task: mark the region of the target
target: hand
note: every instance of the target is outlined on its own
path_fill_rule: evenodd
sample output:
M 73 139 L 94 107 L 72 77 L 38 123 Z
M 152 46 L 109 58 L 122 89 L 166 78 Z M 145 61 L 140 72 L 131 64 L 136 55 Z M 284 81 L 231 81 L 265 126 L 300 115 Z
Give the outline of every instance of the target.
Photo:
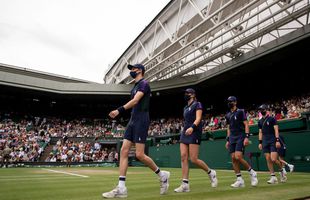
M 118 110 L 114 110 L 110 112 L 109 115 L 113 120 L 116 116 L 120 115 L 119 114 L 119 111 Z
M 276 142 L 276 147 L 277 149 L 281 148 L 281 146 L 280 142 Z
M 262 150 L 262 144 L 259 144 L 258 146 L 259 150 Z
M 244 146 L 248 146 L 249 144 L 249 140 L 250 139 L 246 138 L 244 140 L 244 144 L 243 142 Z
M 185 133 L 185 135 L 191 135 L 193 132 L 193 128 L 191 127 L 187 129 Z
M 229 149 L 229 141 L 227 141 L 225 145 L 226 149 Z

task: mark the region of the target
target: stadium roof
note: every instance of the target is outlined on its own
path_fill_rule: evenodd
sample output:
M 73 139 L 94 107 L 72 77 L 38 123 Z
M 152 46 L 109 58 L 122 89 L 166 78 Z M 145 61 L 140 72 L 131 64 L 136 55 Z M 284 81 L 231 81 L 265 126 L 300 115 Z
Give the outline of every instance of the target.
M 310 2 L 305 0 L 204 0 L 172 0 L 168 4 L 152 21 L 141 33 L 125 51 L 108 71 L 104 77 L 105 83 L 132 83 L 132 80 L 128 74 L 127 63 L 142 63 L 146 66 L 145 78 L 151 82 L 160 82 L 170 79 L 174 79 L 211 72 L 215 68 L 220 69 L 220 66 L 227 65 L 233 60 L 248 52 L 253 51 L 272 41 L 280 38 L 309 24 L 309 14 Z
M 78 79 L 41 72 L 4 64 L 0 64 L 0 85 L 11 86 L 16 87 L 62 94 L 86 94 L 119 95 L 128 95 L 132 87 L 130 84 L 100 84 Z M 280 50 L 294 43 L 301 42 L 306 46 L 303 51 L 309 51 L 305 48 L 309 48 L 310 28 L 309 24 L 272 41 L 245 53 L 240 56 L 205 72 L 193 75 L 178 77 L 161 81 L 150 82 L 151 86 L 153 92 L 159 91 L 170 90 L 175 88 L 179 88 L 207 83 L 209 79 L 216 77 L 221 74 L 230 74 L 229 71 L 243 66 L 247 63 L 253 62 L 266 55 L 275 53 L 274 60 L 282 57 L 281 53 L 276 53 Z M 247 65 L 246 70 L 251 70 L 251 65 Z M 290 51 L 296 52 L 296 50 L 292 49 Z
M 56 93 L 65 94 L 104 94 L 127 95 L 132 87 L 128 85 L 102 84 L 96 83 L 74 78 L 59 75 L 33 70 L 27 69 L 5 64 L 0 64 L 0 85 L 12 86 L 17 87 Z

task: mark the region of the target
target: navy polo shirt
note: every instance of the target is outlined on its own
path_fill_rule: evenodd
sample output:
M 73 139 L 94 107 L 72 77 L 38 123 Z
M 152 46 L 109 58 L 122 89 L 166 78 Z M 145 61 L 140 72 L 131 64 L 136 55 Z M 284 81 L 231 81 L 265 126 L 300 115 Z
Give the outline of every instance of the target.
M 132 110 L 132 115 L 136 115 L 136 114 L 149 112 L 149 106 L 151 90 L 149 85 L 147 81 L 143 79 L 140 79 L 139 81 L 135 83 L 135 85 L 131 91 L 131 99 L 133 99 L 137 92 L 140 91 L 144 93 L 143 97 L 140 100 L 137 105 L 134 106 Z
M 183 111 L 184 123 L 184 131 L 191 127 L 194 122 L 196 119 L 196 111 L 198 110 L 202 110 L 203 108 L 201 103 L 196 101 L 194 101 L 189 105 L 185 106 Z M 198 125 L 196 130 L 193 131 L 203 132 L 202 131 L 202 122 L 200 121 L 199 125 Z
M 258 123 L 258 128 L 262 130 L 263 138 L 263 142 L 272 143 L 276 142 L 275 141 L 275 133 L 274 126 L 277 125 L 277 121 L 274 117 L 268 116 L 264 117 L 266 118 L 261 118 Z
M 247 119 L 245 112 L 243 109 L 236 109 L 236 110 L 232 112 L 228 112 L 225 117 L 227 122 L 227 124 L 229 124 L 230 133 L 230 137 L 235 137 L 243 135 L 243 134 L 245 131 L 244 121 L 248 120 Z

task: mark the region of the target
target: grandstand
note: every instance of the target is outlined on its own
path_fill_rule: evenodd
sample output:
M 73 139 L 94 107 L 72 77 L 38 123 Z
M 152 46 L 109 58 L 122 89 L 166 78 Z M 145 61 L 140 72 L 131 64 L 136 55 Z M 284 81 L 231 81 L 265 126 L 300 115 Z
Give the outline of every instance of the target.
M 257 148 L 258 138 L 257 113 L 254 112 L 261 103 L 273 105 L 273 113 L 277 115 L 277 105 L 295 106 L 299 108 L 296 115 L 283 114 L 279 119 L 280 133 L 286 137 L 288 149 L 287 159 L 294 164 L 298 172 L 310 172 L 310 153 L 308 146 L 310 139 L 310 104 L 309 69 L 308 65 L 310 48 L 310 2 L 306 0 L 191 0 L 171 0 L 132 43 L 106 73 L 104 77 L 105 84 L 101 84 L 0 63 L 0 147 L 4 149 L 4 143 L 8 141 L 16 143 L 11 162 L 16 166 L 66 166 L 65 150 L 74 147 L 74 157 L 72 165 L 97 166 L 116 166 L 125 126 L 128 121 L 129 112 L 122 117 L 115 120 L 108 119 L 108 112 L 127 102 L 132 85 L 127 67 L 127 63 L 143 63 L 146 67 L 145 77 L 150 83 L 152 91 L 150 114 L 152 121 L 147 142 L 147 152 L 160 167 L 180 168 L 179 138 L 182 127 L 183 92 L 186 87 L 196 88 L 199 100 L 204 104 L 204 130 L 200 156 L 217 169 L 232 170 L 229 156 L 224 147 L 226 132 L 225 122 L 218 126 L 209 124 L 216 118 L 220 121 L 227 109 L 225 101 L 227 96 L 234 95 L 240 98 L 239 105 L 248 111 L 248 116 L 253 122 L 250 127 L 252 144 L 246 149 L 245 156 L 256 170 L 266 171 L 266 161 Z M 142 165 L 132 154 L 130 164 L 136 166 Z

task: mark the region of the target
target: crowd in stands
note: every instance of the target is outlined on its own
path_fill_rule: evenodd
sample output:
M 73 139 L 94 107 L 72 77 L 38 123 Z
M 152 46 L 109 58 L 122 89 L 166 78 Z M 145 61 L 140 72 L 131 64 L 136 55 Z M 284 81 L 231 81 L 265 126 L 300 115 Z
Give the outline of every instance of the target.
M 11 115 L 0 115 L 0 159 L 5 148 L 10 149 L 10 156 L 11 162 L 26 161 L 38 161 L 43 152 L 45 147 L 49 144 L 51 138 L 62 138 L 53 147 L 51 154 L 46 159 L 46 161 L 66 161 L 68 154 L 68 150 L 72 151 L 72 158 L 74 162 L 92 161 L 96 162 L 105 161 L 115 161 L 118 157 L 117 152 L 113 149 L 103 148 L 95 139 L 93 143 L 79 141 L 63 140 L 62 137 L 71 138 L 93 138 L 100 139 L 119 138 L 123 137 L 124 132 L 127 121 L 120 119 L 118 121 L 114 120 L 79 119 L 69 120 L 56 118 L 34 117 L 24 117 L 19 120 L 12 120 Z M 275 116 L 277 120 L 280 120 L 300 117 L 303 112 L 310 111 L 310 95 L 304 95 L 306 96 L 296 97 L 277 103 L 267 103 L 270 108 L 270 115 Z M 179 134 L 183 129 L 183 118 L 169 118 L 169 119 L 152 120 L 149 129 L 149 136 L 158 136 L 170 134 Z M 221 129 L 225 129 L 227 125 L 224 113 L 215 116 L 208 114 L 203 118 L 203 127 L 204 131 L 211 131 Z M 257 124 L 261 116 L 257 109 L 246 109 L 247 117 L 250 125 Z
M 50 133 L 51 137 L 61 137 L 65 136 L 70 137 L 82 137 L 80 138 L 89 137 L 113 137 L 115 133 L 123 128 L 120 124 L 116 124 L 116 121 L 107 119 L 103 120 L 93 119 L 76 119 L 70 120 L 55 118 L 39 118 L 38 116 L 39 125 Z M 114 136 L 117 137 L 117 135 Z
M 38 161 L 43 152 L 45 147 L 50 141 L 50 136 L 47 132 L 43 130 L 33 129 L 33 124 L 24 120 L 19 123 L 14 122 L 9 119 L 7 119 L 0 122 L 0 151 L 3 151 L 6 147 L 10 148 L 10 162 L 29 161 Z M 3 157 L 3 152 L 1 154 Z
M 278 120 L 297 118 L 301 116 L 301 113 L 305 112 L 310 111 L 310 95 L 303 96 L 290 98 L 292 99 L 285 100 L 279 103 L 266 103 L 270 109 L 270 115 L 274 116 Z M 157 136 L 174 133 L 178 133 L 183 130 L 183 123 L 182 119 L 170 119 L 166 120 L 161 118 L 160 120 L 152 121 L 149 130 L 149 136 Z M 225 114 L 221 114 L 214 116 L 208 113 L 202 121 L 203 125 L 203 131 L 212 131 L 222 129 L 227 129 L 227 124 Z M 245 109 L 248 121 L 249 121 L 249 125 L 256 125 L 261 117 L 261 114 L 257 111 L 257 107 L 253 109 Z
M 166 119 L 162 118 L 164 119 L 155 120 L 151 121 L 148 132 L 149 136 L 157 136 L 171 134 L 180 133 L 183 129 L 183 120 L 178 118 L 176 119 L 171 118 L 166 120 Z
M 296 118 L 300 117 L 302 113 L 309 111 L 310 111 L 310 95 L 306 95 L 304 96 L 298 97 L 294 97 L 290 99 L 279 102 L 273 103 L 267 102 L 266 105 L 268 105 L 270 110 L 269 113 L 270 115 L 275 117 L 278 120 L 280 120 Z M 227 125 L 226 123 L 225 114 L 221 114 L 221 115 L 214 116 L 210 115 L 207 116 L 205 121 L 204 122 L 204 129 L 205 131 L 209 131 L 221 129 L 225 129 Z M 249 125 L 256 125 L 261 117 L 261 114 L 257 111 L 257 107 L 256 109 L 246 109 L 246 113 L 248 121 L 249 121 Z
M 54 145 L 52 150 L 50 154 L 45 160 L 47 162 L 67 162 L 69 156 L 70 158 L 71 156 L 71 162 L 101 162 L 106 161 L 113 162 L 118 161 L 118 154 L 115 148 L 113 147 L 109 149 L 107 148 L 103 148 L 100 143 L 96 141 L 93 145 L 89 142 L 85 142 L 81 141 L 80 142 L 76 142 L 69 140 L 67 140 L 59 139 L 56 144 L 57 145 Z

